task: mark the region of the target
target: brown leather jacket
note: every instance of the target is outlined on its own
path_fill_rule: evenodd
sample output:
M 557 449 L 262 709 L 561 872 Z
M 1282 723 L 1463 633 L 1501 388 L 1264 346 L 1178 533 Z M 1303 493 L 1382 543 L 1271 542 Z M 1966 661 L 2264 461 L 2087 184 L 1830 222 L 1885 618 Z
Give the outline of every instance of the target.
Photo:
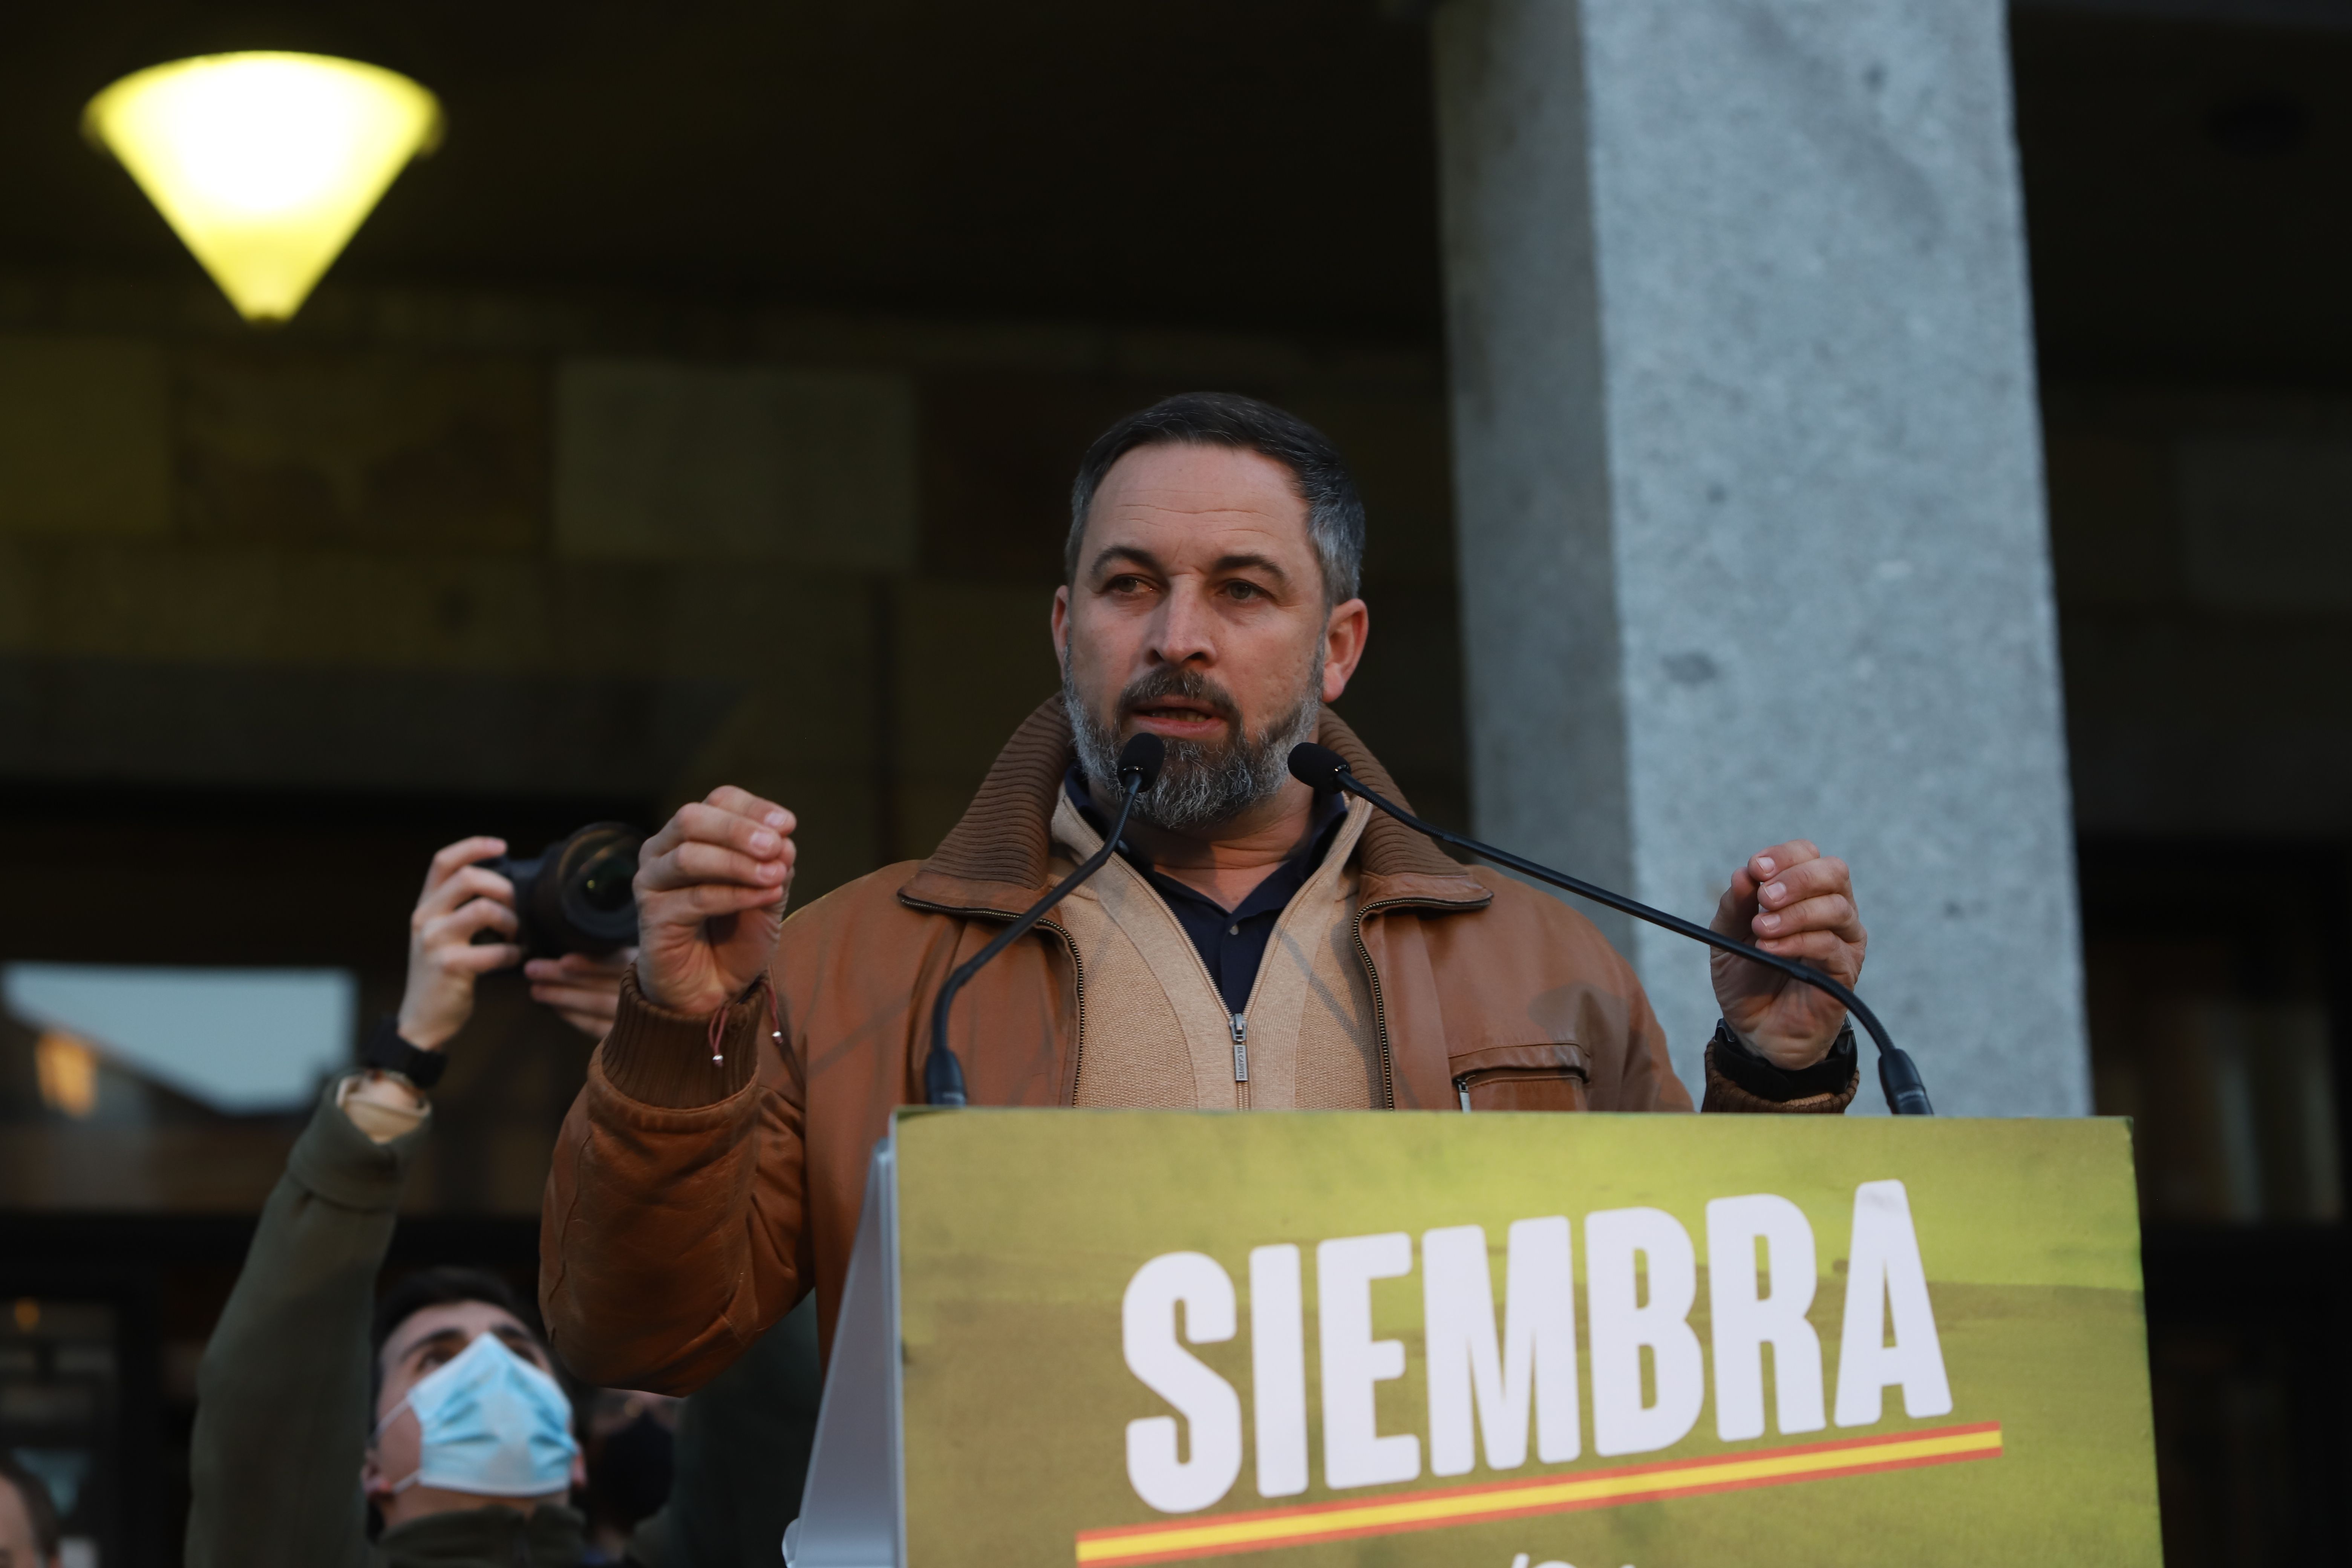
M 932 1001 L 945 977 L 1048 887 L 1048 822 L 1073 752 L 1059 699 L 1045 703 L 1014 732 L 960 823 L 929 860 L 890 866 L 828 894 L 789 918 L 769 979 L 720 1018 L 714 1062 L 711 1020 L 657 1009 L 625 981 L 619 1015 L 562 1131 L 544 1200 L 541 1299 L 552 1344 L 577 1374 L 596 1384 L 685 1393 L 714 1376 L 814 1288 L 828 1346 L 859 1214 L 869 1155 L 895 1107 L 918 1101 Z M 1671 1071 L 1664 1035 L 1634 974 L 1589 921 L 1555 898 L 1453 860 L 1390 818 L 1374 816 L 1360 841 L 1359 954 L 1367 969 L 1390 1105 L 1407 1110 L 1689 1110 L 1691 1099 Z M 973 978 L 957 1003 L 950 1029 L 974 1104 L 1042 1106 L 1072 1104 L 1082 1062 L 1085 986 L 1071 941 L 1050 919 Z M 1839 1112 L 1854 1090 L 1779 1104 L 1748 1097 L 1709 1067 L 1707 1110 Z M 1395 784 L 1338 716 L 1326 710 L 1318 733 L 1370 786 L 1396 800 Z

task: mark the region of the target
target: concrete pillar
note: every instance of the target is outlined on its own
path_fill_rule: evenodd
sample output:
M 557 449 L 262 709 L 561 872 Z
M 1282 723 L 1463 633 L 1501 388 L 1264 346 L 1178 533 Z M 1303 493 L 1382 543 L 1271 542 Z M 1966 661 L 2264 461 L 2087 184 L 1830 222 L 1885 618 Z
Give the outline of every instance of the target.
M 1852 861 L 1873 943 L 1862 985 L 1947 1114 L 2082 1114 L 2089 1104 L 2070 816 L 2002 0 L 1444 0 L 1434 18 L 1453 415 L 1475 821 L 1482 835 L 1701 920 L 1742 858 L 1781 837 L 1808 836 Z M 1693 1087 L 1716 1011 L 1697 945 L 1610 919 L 1674 1037 L 1677 1068 Z

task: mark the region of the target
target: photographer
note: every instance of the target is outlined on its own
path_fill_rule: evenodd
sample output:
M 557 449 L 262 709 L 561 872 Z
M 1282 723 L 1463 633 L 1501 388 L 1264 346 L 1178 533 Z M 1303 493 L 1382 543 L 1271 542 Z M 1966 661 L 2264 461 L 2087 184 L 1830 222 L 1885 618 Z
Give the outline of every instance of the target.
M 583 1562 L 583 1518 L 568 1503 L 583 1477 L 572 1404 L 546 1346 L 503 1281 L 472 1270 L 429 1270 L 400 1282 L 377 1307 L 374 1291 L 409 1171 L 431 1128 L 430 1089 L 448 1044 L 471 1015 L 478 977 L 524 961 L 513 881 L 479 863 L 505 853 L 501 840 L 477 837 L 436 853 L 413 915 L 406 987 L 394 1026 L 371 1040 L 368 1067 L 332 1084 L 292 1152 L 201 1367 L 186 1561 L 196 1568 L 499 1563 L 563 1568 Z M 592 1037 L 606 1032 L 630 950 L 598 959 L 576 953 L 524 964 L 533 997 Z M 382 1535 L 369 1541 L 369 1509 L 382 1518 Z

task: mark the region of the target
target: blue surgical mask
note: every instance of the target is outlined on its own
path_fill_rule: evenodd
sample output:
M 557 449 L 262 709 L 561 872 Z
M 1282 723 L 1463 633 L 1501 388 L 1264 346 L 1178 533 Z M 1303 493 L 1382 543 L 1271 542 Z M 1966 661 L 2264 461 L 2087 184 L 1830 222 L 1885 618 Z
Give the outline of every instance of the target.
M 377 1425 L 378 1436 L 404 1406 L 415 1414 L 422 1434 L 418 1470 L 395 1485 L 399 1491 L 419 1484 L 466 1493 L 496 1497 L 542 1497 L 567 1491 L 578 1447 L 570 1431 L 571 1406 L 562 1389 L 549 1374 L 514 1354 L 492 1332 L 482 1332 L 457 1356 L 419 1381 Z

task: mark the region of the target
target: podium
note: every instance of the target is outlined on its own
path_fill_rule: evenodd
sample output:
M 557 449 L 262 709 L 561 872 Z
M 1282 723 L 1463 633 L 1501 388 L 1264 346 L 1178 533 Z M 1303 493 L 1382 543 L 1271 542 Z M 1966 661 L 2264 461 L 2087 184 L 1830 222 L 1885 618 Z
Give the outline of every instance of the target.
M 1236 1557 L 1270 1567 L 1445 1562 L 1517 1568 L 1666 1568 L 1675 1564 L 2160 1564 L 2130 1131 L 2119 1121 L 907 1110 L 874 1153 L 800 1518 L 785 1543 L 792 1568 L 945 1568 L 963 1564 L 1131 1565 Z

